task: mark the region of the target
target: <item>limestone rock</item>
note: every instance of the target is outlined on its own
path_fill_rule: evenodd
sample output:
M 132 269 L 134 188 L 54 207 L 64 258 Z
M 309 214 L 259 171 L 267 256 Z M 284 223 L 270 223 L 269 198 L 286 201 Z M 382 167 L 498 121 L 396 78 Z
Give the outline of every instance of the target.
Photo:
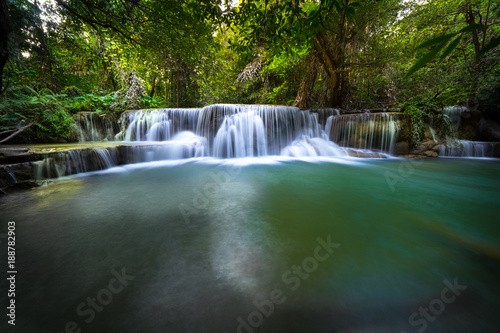
M 428 157 L 438 157 L 438 153 L 434 151 L 428 150 L 423 153 L 423 154 Z
M 131 71 L 127 79 L 127 88 L 120 90 L 115 93 L 115 98 L 119 99 L 123 98 L 123 102 L 114 104 L 110 106 L 110 109 L 113 110 L 120 106 L 125 109 L 140 109 L 144 107 L 144 104 L 141 98 L 146 95 L 144 87 L 141 80 L 135 71 Z

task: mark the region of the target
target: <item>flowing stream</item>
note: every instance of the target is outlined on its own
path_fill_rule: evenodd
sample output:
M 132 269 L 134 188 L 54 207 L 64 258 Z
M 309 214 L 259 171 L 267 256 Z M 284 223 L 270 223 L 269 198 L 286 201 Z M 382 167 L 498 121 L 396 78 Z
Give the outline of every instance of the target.
M 381 332 L 433 332 L 444 333 L 497 332 L 500 325 L 500 262 L 498 217 L 500 213 L 500 165 L 498 160 L 378 160 L 337 158 L 313 163 L 284 156 L 274 157 L 221 159 L 201 158 L 132 164 L 59 179 L 52 184 L 0 198 L 2 216 L 16 222 L 16 243 L 17 269 L 16 300 L 17 310 L 16 332 L 65 332 L 77 328 L 84 332 Z M 6 290 L 2 289 L 0 300 L 5 305 Z M 6 259 L 6 246 L 2 245 L 1 256 Z
M 115 139 L 127 142 L 175 142 L 181 145 L 189 144 L 197 147 L 190 157 L 209 156 L 220 158 L 226 158 L 281 155 L 299 157 L 332 156 L 349 155 L 341 146 L 366 150 L 370 149 L 391 154 L 400 126 L 393 116 L 385 113 L 372 115 L 362 114 L 337 118 L 341 112 L 336 109 L 302 110 L 293 107 L 260 105 L 244 105 L 218 104 L 196 109 L 159 109 L 124 112 L 119 121 L 121 128 Z M 114 120 L 96 119 L 87 115 L 82 115 L 77 120 L 80 141 L 92 141 L 109 140 L 110 122 Z

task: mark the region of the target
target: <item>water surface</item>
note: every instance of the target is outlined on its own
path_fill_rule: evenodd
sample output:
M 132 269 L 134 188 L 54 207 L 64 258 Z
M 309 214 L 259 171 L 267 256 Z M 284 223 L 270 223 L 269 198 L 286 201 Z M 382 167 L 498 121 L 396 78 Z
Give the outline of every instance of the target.
M 16 332 L 64 332 L 66 326 L 76 325 L 84 332 L 455 332 L 497 332 L 500 322 L 499 252 L 500 226 L 500 162 L 491 160 L 429 160 L 425 161 L 342 159 L 311 162 L 284 158 L 219 160 L 203 158 L 129 165 L 90 174 L 72 176 L 29 191 L 15 193 L 0 199 L 3 233 L 8 220 L 16 221 L 18 275 Z M 2 290 L 0 298 L 5 305 L 6 290 Z M 2 259 L 7 256 L 2 245 Z

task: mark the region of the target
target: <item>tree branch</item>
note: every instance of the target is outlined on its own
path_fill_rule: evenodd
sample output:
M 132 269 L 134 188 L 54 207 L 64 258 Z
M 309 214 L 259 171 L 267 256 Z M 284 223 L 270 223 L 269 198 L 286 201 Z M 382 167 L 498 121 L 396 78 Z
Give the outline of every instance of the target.
M 89 24 L 93 29 L 98 30 L 97 26 L 110 29 L 118 33 L 124 38 L 129 41 L 133 43 L 144 47 L 144 45 L 136 40 L 130 36 L 130 32 L 126 31 L 125 32 L 111 24 L 99 20 L 95 18 L 86 17 L 80 14 L 70 6 L 62 0 L 55 0 L 58 4 L 69 12 L 83 21 Z M 89 15 L 96 16 L 87 5 L 87 9 L 92 13 Z
M 0 141 L 0 144 L 2 144 L 7 141 L 11 139 L 25 130 L 30 127 L 35 123 L 33 122 L 31 122 L 31 123 L 19 129 L 12 134 L 6 138 Z M 4 131 L 3 133 L 5 133 Z

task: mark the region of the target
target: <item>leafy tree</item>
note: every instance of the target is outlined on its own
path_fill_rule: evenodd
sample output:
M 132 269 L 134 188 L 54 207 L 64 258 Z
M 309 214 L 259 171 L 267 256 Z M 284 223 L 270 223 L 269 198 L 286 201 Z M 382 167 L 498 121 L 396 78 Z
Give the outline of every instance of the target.
M 388 1 L 384 2 L 365 0 L 356 1 L 346 0 L 296 1 L 250 1 L 243 1 L 236 16 L 236 28 L 238 32 L 239 40 L 234 41 L 238 49 L 249 48 L 256 50 L 264 48 L 268 57 L 274 61 L 287 58 L 301 65 L 305 74 L 301 83 L 294 104 L 304 107 L 308 107 L 311 91 L 314 87 L 320 64 L 327 83 L 328 106 L 343 106 L 349 90 L 349 75 L 351 62 L 355 53 L 363 49 L 366 39 L 370 39 L 375 32 L 367 30 L 374 27 L 374 22 L 380 22 L 380 18 L 389 16 L 396 17 L 398 1 Z
M 412 75 L 436 59 L 444 63 L 449 67 L 461 69 L 462 88 L 468 95 L 465 101 L 471 106 L 477 105 L 477 95 L 482 86 L 486 83 L 500 62 L 500 58 L 495 50 L 500 44 L 500 6 L 496 2 L 488 0 L 478 0 L 474 1 L 466 0 L 449 0 L 445 1 L 431 1 L 416 11 L 414 15 L 420 14 L 432 22 L 441 19 L 441 25 L 432 24 L 434 38 L 425 41 L 417 46 L 417 50 L 423 51 L 429 49 L 409 70 L 407 76 Z

